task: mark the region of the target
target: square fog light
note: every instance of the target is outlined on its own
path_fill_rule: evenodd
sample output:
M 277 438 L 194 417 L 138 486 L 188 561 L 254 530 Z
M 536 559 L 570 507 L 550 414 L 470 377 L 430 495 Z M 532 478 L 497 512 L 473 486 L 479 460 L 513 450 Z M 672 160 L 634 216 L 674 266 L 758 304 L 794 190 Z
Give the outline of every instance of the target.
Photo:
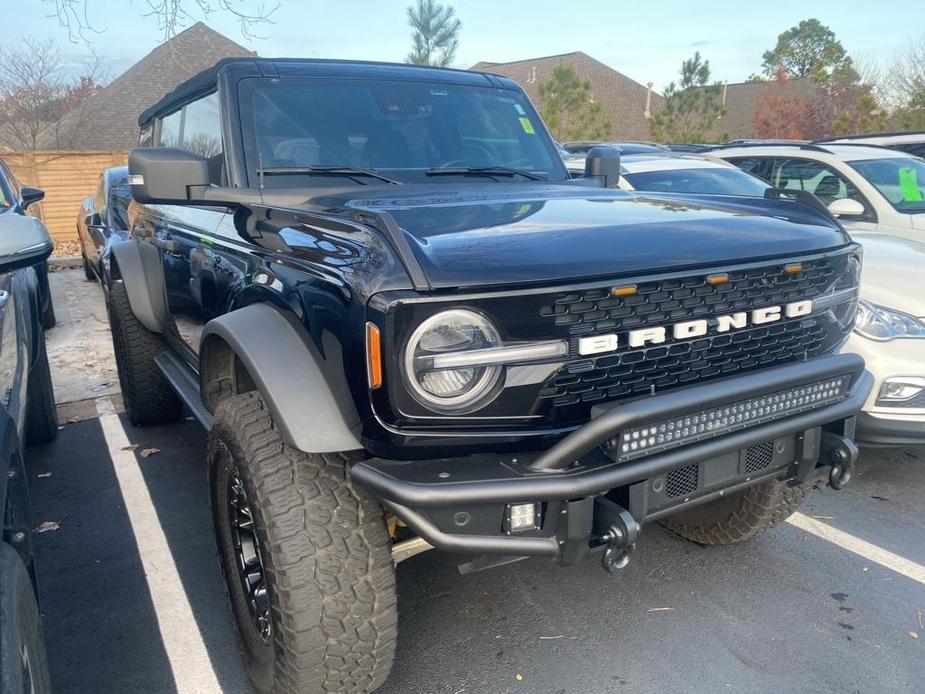
M 527 503 L 511 504 L 507 505 L 505 517 L 508 532 L 516 532 L 528 530 L 535 530 L 539 528 L 538 504 L 532 503 Z

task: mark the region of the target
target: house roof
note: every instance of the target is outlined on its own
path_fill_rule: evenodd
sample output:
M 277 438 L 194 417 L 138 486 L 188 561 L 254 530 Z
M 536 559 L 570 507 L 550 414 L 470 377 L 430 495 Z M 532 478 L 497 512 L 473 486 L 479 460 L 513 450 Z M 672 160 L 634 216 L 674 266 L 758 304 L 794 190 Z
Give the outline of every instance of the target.
M 471 70 L 489 72 L 511 78 L 520 84 L 537 105 L 541 107 L 539 85 L 549 78 L 554 68 L 561 64 L 570 64 L 579 76 L 591 81 L 591 93 L 594 101 L 601 104 L 604 117 L 612 123 L 610 139 L 629 140 L 646 139 L 650 137 L 646 106 L 649 88 L 601 62 L 580 51 L 502 63 L 482 61 L 472 66 Z M 658 93 L 651 92 L 649 107 L 650 113 L 654 113 L 662 107 L 663 99 Z
M 200 21 L 156 48 L 96 94 L 78 116 L 72 116 L 63 123 L 62 130 L 78 149 L 89 150 L 128 149 L 136 145 L 138 140 L 138 116 L 161 97 L 185 80 L 213 65 L 225 57 L 252 57 L 256 54 L 222 35 Z M 59 143 L 47 143 L 47 146 L 59 146 Z M 80 132 L 75 135 L 73 131 L 78 128 Z
M 754 119 L 759 102 L 770 87 L 783 87 L 784 91 L 779 93 L 792 94 L 799 97 L 809 97 L 817 86 L 810 79 L 790 79 L 785 84 L 770 80 L 727 84 L 722 86 L 720 92 L 726 111 L 724 115 L 718 119 L 715 127 L 706 136 L 714 141 L 724 137 L 730 139 L 749 138 L 754 137 Z

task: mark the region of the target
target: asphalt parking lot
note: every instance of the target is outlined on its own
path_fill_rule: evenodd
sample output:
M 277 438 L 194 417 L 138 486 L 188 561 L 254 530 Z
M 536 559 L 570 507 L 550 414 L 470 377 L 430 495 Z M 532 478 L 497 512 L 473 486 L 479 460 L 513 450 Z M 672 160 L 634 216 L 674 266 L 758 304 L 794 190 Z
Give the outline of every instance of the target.
M 400 639 L 397 663 L 384 693 L 625 692 L 888 692 L 921 691 L 925 673 L 925 448 L 864 450 L 854 484 L 840 492 L 825 489 L 812 494 L 798 516 L 746 545 L 707 549 L 679 539 L 656 525 L 645 528 L 637 555 L 623 573 L 609 575 L 595 562 L 565 569 L 534 559 L 467 576 L 457 573 L 458 558 L 431 551 L 398 566 Z M 203 460 L 204 432 L 190 419 L 165 427 L 136 429 L 118 414 L 112 398 L 93 401 L 100 416 L 84 415 L 63 426 L 56 442 L 30 451 L 28 458 L 37 526 L 53 528 L 36 535 L 40 592 L 55 691 L 63 694 L 90 692 L 250 692 L 240 664 L 213 543 Z M 81 319 L 79 301 L 72 312 L 63 311 L 63 328 Z M 73 285 L 73 276 L 54 279 L 56 293 Z M 52 371 L 56 382 L 69 376 Z

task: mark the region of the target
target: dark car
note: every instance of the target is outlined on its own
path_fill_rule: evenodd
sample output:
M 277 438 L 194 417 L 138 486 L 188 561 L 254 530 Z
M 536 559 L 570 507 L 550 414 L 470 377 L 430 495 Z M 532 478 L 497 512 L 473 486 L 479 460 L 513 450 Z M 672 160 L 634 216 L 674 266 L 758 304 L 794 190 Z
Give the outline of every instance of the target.
M 791 200 L 642 194 L 616 190 L 621 156 L 611 147 L 591 151 L 583 178 L 571 181 L 547 130 L 520 86 L 507 78 L 467 71 L 358 61 L 230 59 L 184 83 L 139 117 L 143 146 L 130 153 L 130 236 L 111 248 L 109 304 L 116 358 L 128 415 L 138 425 L 176 418 L 185 404 L 209 431 L 207 454 L 216 538 L 251 679 L 260 691 L 371 692 L 387 678 L 397 643 L 394 563 L 431 546 L 467 556 L 466 573 L 531 556 L 567 565 L 595 557 L 610 571 L 624 567 L 637 543 L 641 524 L 660 520 L 682 536 L 706 545 L 745 541 L 792 514 L 817 478 L 841 488 L 848 480 L 857 451 L 851 439 L 854 419 L 872 385 L 859 356 L 836 354 L 856 316 L 860 250 L 830 216 Z
M 104 169 L 94 193 L 83 200 L 76 222 L 84 272 L 88 280 L 103 280 L 111 244 L 122 240 L 126 237 L 128 221 L 128 206 L 131 200 L 131 191 L 128 182 L 128 168 L 124 166 Z
M 610 146 L 619 150 L 621 154 L 627 155 L 632 154 L 652 153 L 670 151 L 665 146 L 650 142 L 636 142 L 632 141 L 622 142 L 580 141 L 562 143 L 561 147 L 571 154 L 578 154 L 582 155 L 586 154 L 594 147 L 604 145 Z
M 8 214 L 25 215 L 30 206 L 44 199 L 45 193 L 41 189 L 21 185 L 4 160 L 0 159 L 0 215 Z M 47 329 L 55 326 L 56 320 L 48 277 L 48 268 L 47 261 L 43 261 L 36 269 L 38 275 L 43 327 Z
M 51 241 L 43 225 L 34 217 L 2 214 L 0 218 L 0 325 L 3 329 L 0 344 L 0 476 L 0 635 L 0 692 L 30 694 L 50 692 L 50 686 L 41 622 L 37 605 L 32 544 L 32 525 L 23 455 L 25 445 L 51 441 L 57 434 L 55 405 L 41 317 L 39 277 L 37 270 L 46 260 L 52 249 Z

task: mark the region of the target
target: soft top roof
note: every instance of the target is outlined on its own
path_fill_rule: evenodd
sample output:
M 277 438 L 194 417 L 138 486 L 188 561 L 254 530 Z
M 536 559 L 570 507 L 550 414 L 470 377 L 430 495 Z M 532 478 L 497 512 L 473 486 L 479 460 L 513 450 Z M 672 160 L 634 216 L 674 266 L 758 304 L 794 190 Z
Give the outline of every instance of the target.
M 295 76 L 302 75 L 314 77 L 363 77 L 383 79 L 391 78 L 425 80 L 439 82 L 520 89 L 515 82 L 506 77 L 458 69 L 381 62 L 316 59 L 291 59 L 287 58 L 269 59 L 239 57 L 224 59 L 180 84 L 141 114 L 138 121 L 140 126 L 144 126 L 158 116 L 165 115 L 194 99 L 215 91 L 221 72 L 238 67 L 257 71 L 266 76 Z

